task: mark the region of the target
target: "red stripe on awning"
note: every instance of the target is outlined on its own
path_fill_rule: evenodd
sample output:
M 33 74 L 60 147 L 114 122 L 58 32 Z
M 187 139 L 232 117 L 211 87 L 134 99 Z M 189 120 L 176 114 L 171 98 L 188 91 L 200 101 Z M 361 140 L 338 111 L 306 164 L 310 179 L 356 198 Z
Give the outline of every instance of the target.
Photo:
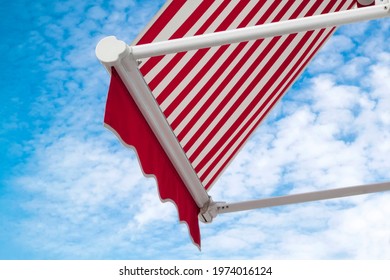
M 201 15 L 203 15 L 210 5 L 207 1 L 202 1 L 200 4 L 189 17 L 184 20 L 181 24 L 176 27 L 178 28 L 169 38 L 165 38 L 169 40 L 185 37 L 185 35 Z M 164 56 L 159 56 L 157 57 L 153 57 L 148 60 L 140 69 L 142 74 L 145 75 L 159 63 Z M 166 23 L 156 26 L 157 29 L 161 29 L 161 27 L 164 27 L 167 23 L 171 21 L 173 17 L 171 14 L 171 17 L 166 19 Z M 154 38 L 148 38 L 148 41 L 152 42 L 155 41 L 159 41 Z M 175 11 L 175 15 L 179 11 L 181 7 Z M 168 70 L 173 65 L 168 65 Z M 153 84 L 149 86 L 153 89 Z
M 153 23 L 150 28 L 149 28 L 138 42 L 138 44 L 145 44 L 153 42 L 158 35 L 161 31 L 161 27 L 166 25 L 166 23 L 170 21 L 177 12 L 177 11 L 181 9 L 182 7 L 186 2 L 186 0 L 174 0 L 176 1 L 171 1 L 169 5 Z

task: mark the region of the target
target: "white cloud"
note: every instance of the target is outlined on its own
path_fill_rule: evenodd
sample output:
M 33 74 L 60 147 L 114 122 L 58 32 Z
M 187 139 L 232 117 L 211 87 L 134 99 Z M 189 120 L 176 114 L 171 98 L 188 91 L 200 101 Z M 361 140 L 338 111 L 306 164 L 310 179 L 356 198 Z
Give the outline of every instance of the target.
M 108 16 L 108 12 L 103 9 L 102 7 L 98 6 L 93 6 L 87 11 L 88 17 L 89 18 L 91 18 L 95 20 L 99 20 L 101 21 L 105 19 Z M 91 28 L 90 30 L 92 30 Z
M 388 259 L 390 252 L 390 240 L 389 223 L 386 218 L 390 210 L 387 202 L 390 197 L 387 193 L 386 195 L 366 197 L 357 204 L 351 204 L 341 207 L 337 204 L 326 202 L 318 202 L 287 207 L 278 209 L 259 210 L 242 214 L 235 214 L 229 218 L 222 216 L 217 218 L 222 220 L 216 221 L 221 230 L 211 233 L 204 238 L 204 253 L 210 258 L 218 258 L 222 245 L 227 250 L 233 247 L 232 243 L 237 243 L 240 247 L 228 253 L 234 254 L 233 258 L 290 259 L 331 259 L 335 258 L 360 259 Z

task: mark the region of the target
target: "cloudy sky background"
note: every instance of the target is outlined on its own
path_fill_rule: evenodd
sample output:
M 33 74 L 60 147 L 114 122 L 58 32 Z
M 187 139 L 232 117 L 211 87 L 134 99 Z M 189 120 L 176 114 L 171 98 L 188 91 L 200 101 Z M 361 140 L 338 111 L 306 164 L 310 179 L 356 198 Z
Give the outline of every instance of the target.
M 231 214 L 221 215 L 212 224 L 200 226 L 203 238 L 201 252 L 191 243 L 186 226 L 178 223 L 175 207 L 170 203 L 161 204 L 154 179 L 144 178 L 133 151 L 123 147 L 115 136 L 102 125 L 109 77 L 95 57 L 94 50 L 98 40 L 110 34 L 130 43 L 162 4 L 164 0 L 144 1 L 31 1 L 15 0 L 2 3 L 0 28 L 3 35 L 1 40 L 0 149 L 0 259 L 7 259 L 269 259 L 390 259 L 390 193 L 386 193 Z M 210 192 L 216 201 L 236 201 L 390 180 L 390 51 L 390 19 L 345 26 L 339 29 L 303 75 L 261 126 Z

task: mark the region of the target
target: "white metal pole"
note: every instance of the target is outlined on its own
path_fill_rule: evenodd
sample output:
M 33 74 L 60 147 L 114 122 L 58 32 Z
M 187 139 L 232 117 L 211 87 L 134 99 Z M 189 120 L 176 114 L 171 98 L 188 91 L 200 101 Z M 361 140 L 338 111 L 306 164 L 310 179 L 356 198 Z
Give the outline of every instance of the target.
M 313 16 L 290 20 L 231 30 L 171 40 L 141 45 L 131 46 L 131 51 L 135 59 L 139 59 L 167 54 L 212 47 L 264 38 L 278 36 L 306 31 L 352 23 L 386 17 L 390 16 L 390 8 L 389 4 L 382 4 L 373 6 L 343 11 Z
M 385 183 L 381 183 L 349 187 L 343 188 L 319 191 L 300 194 L 296 194 L 290 195 L 250 201 L 234 203 L 229 203 L 221 204 L 217 205 L 217 214 L 235 212 L 256 209 L 286 205 L 300 203 L 315 201 L 338 198 L 359 195 L 379 192 L 390 191 L 390 181 Z

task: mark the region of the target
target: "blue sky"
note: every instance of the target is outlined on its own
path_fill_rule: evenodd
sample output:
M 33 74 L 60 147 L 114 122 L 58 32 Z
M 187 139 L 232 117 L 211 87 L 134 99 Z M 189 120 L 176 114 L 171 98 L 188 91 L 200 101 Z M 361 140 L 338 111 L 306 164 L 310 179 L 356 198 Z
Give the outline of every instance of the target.
M 271 259 L 390 259 L 390 197 L 387 193 L 218 216 L 213 224 L 200 226 L 203 237 L 201 253 L 191 244 L 186 227 L 178 223 L 174 205 L 159 202 L 154 179 L 144 178 L 133 152 L 123 147 L 111 132 L 103 128 L 103 115 L 109 77 L 95 57 L 94 50 L 98 40 L 110 34 L 130 43 L 164 1 L 29 1 L 13 0 L 2 4 L 0 27 L 3 35 L 0 45 L 2 56 L 1 62 L 0 183 L 0 259 L 244 259 L 248 258 Z M 352 185 L 389 180 L 390 128 L 390 19 L 343 26 L 313 61 L 308 69 L 259 129 L 211 191 L 214 200 L 232 201 Z

